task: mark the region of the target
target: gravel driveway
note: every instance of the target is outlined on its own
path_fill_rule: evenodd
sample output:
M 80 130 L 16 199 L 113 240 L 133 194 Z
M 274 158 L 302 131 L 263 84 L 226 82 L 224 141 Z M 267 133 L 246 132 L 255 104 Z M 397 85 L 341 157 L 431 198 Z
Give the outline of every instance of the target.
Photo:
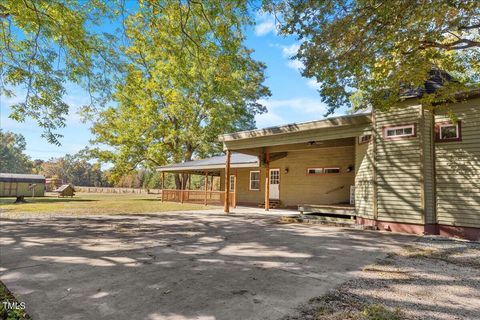
M 454 319 L 475 320 L 480 319 L 480 243 L 435 237 L 421 238 L 397 252 L 390 255 L 380 262 L 364 267 L 359 276 L 330 291 L 325 295 L 310 300 L 310 303 L 303 305 L 296 314 L 284 317 L 291 320 L 298 319 L 335 320 L 351 319 L 358 320 L 383 319 L 450 320 Z
M 210 319 L 276 319 L 294 312 L 298 306 L 311 298 L 316 297 L 359 274 L 364 267 L 383 258 L 389 253 L 414 240 L 416 237 L 367 231 L 351 230 L 316 225 L 278 224 L 278 218 L 251 214 L 235 214 L 227 216 L 214 211 L 182 212 L 117 216 L 69 217 L 65 216 L 33 217 L 26 219 L 2 219 L 0 233 L 0 278 L 20 301 L 26 302 L 28 313 L 35 319 Z

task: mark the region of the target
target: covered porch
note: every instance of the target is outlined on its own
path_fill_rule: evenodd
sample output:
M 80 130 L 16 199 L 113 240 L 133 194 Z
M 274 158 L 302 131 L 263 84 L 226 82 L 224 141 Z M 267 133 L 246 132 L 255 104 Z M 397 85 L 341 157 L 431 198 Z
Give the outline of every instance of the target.
M 259 158 L 259 166 L 255 170 L 243 169 L 236 170 L 237 184 L 236 201 L 241 204 L 262 206 L 266 211 L 272 208 L 285 208 L 296 209 L 301 211 L 339 215 L 355 216 L 355 197 L 357 184 L 368 190 L 370 176 L 362 180 L 362 170 L 367 165 L 371 165 L 371 157 L 367 155 L 371 138 L 371 114 L 356 114 L 309 122 L 235 133 L 221 136 L 227 156 L 233 152 L 251 155 Z M 227 160 L 226 162 L 226 171 L 230 170 Z M 228 212 L 227 203 L 224 210 Z
M 157 171 L 162 173 L 161 201 L 168 201 L 184 203 L 198 203 L 198 204 L 236 207 L 237 203 L 236 192 L 237 194 L 237 182 L 235 170 L 241 168 L 256 168 L 259 164 L 258 158 L 254 156 L 236 153 L 232 155 L 215 156 L 210 158 L 169 165 L 157 168 Z M 165 184 L 167 174 L 177 174 L 180 178 L 180 188 L 168 189 Z M 192 184 L 192 179 L 194 176 L 198 177 L 196 185 Z M 226 170 L 226 164 L 229 160 L 229 171 Z

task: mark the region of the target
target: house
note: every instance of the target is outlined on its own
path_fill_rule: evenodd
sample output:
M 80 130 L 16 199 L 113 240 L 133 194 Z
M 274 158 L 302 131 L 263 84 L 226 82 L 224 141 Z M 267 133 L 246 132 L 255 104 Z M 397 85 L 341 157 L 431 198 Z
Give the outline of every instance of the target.
M 480 91 L 476 90 L 465 95 L 466 101 L 453 104 L 447 109 L 437 107 L 432 110 L 421 105 L 417 94 L 398 103 L 390 112 L 373 111 L 369 113 L 355 114 L 314 121 L 222 135 L 218 138 L 223 142 L 226 155 L 207 166 L 208 159 L 161 167 L 159 171 L 189 174 L 217 175 L 221 177 L 217 200 L 224 203 L 226 213 L 235 204 L 262 206 L 268 211 L 272 203 L 279 207 L 289 207 L 334 214 L 350 213 L 356 217 L 357 223 L 376 226 L 381 229 L 421 234 L 439 234 L 480 240 Z M 185 193 L 195 194 L 194 198 L 207 198 L 206 191 L 177 190 L 176 202 Z M 458 121 L 452 123 L 449 110 L 453 112 Z M 239 163 L 239 157 L 250 160 Z
M 0 173 L 0 197 L 13 197 L 40 196 L 44 196 L 45 190 L 45 177 L 41 175 L 28 174 Z
M 62 185 L 58 188 L 52 191 L 58 193 L 58 196 L 61 197 L 67 197 L 65 196 L 73 197 L 75 194 L 75 190 L 72 184 L 65 184 L 63 185 Z

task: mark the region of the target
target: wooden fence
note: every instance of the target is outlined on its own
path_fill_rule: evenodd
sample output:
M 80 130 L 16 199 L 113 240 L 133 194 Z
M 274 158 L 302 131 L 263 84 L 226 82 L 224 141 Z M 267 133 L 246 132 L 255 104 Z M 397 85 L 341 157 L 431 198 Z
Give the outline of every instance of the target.
M 95 193 L 121 193 L 126 194 L 124 193 L 143 194 L 161 194 L 161 189 L 153 189 L 131 188 L 126 188 L 104 187 L 94 187 L 80 186 L 76 186 L 74 187 L 76 192 Z

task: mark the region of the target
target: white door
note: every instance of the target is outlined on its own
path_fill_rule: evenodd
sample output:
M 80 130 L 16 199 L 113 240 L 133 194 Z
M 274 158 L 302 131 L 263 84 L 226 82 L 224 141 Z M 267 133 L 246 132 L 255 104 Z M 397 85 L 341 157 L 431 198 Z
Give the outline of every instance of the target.
M 270 192 L 270 197 L 268 198 L 278 200 L 279 198 L 279 193 L 280 173 L 280 169 L 270 169 L 270 175 L 269 179 L 270 183 L 269 194 Z

